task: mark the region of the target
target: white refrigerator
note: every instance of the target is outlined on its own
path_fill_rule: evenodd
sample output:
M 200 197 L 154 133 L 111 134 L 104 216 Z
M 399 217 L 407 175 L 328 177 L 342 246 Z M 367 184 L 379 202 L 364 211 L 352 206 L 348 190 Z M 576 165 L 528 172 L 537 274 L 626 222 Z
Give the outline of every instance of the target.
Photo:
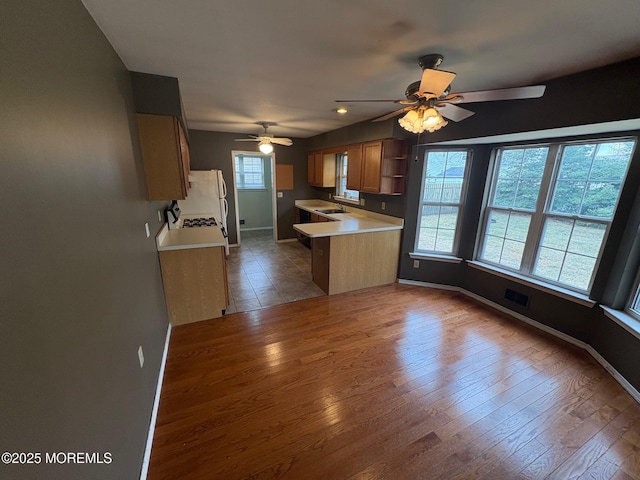
M 177 201 L 181 214 L 192 215 L 214 216 L 218 221 L 227 239 L 226 252 L 229 253 L 227 230 L 228 203 L 226 198 L 227 192 L 226 184 L 221 170 L 208 170 L 202 171 L 192 170 L 189 175 L 190 188 L 186 199 Z

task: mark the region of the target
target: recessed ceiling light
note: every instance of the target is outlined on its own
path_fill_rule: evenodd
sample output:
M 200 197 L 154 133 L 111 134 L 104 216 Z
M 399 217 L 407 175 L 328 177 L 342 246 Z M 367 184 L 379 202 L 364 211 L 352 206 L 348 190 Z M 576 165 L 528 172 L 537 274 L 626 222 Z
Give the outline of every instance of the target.
M 347 109 L 346 107 L 341 107 L 337 108 L 336 112 L 340 114 L 346 114 L 348 110 Z

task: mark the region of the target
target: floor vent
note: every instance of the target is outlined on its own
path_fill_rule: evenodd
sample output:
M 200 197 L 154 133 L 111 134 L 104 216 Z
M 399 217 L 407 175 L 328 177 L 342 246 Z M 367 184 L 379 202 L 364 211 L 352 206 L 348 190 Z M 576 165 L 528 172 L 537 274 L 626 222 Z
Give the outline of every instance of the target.
M 507 288 L 505 292 L 504 298 L 515 303 L 524 307 L 528 306 L 529 299 L 528 295 L 523 294 Z

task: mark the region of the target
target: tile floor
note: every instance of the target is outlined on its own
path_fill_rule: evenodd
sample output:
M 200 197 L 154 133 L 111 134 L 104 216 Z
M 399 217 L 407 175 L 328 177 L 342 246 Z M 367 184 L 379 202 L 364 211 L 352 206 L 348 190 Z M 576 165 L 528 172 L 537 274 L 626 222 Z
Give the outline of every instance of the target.
M 230 294 L 230 304 L 226 313 L 247 311 L 317 296 L 325 294 L 312 280 L 311 269 L 311 251 L 299 242 L 275 243 L 272 230 L 241 231 L 241 246 L 231 247 L 227 262 L 228 277 Z

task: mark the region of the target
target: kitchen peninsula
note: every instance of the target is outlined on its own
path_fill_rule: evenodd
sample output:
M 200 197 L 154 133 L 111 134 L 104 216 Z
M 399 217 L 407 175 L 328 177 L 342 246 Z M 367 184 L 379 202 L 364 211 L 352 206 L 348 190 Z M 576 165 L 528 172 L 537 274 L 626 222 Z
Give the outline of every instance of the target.
M 299 200 L 295 202 L 296 208 L 308 212 L 320 220 L 316 222 L 295 224 L 293 228 L 301 234 L 311 239 L 313 281 L 328 294 L 335 294 L 363 288 L 396 282 L 399 256 L 401 231 L 403 227 L 403 219 L 376 213 L 348 206 L 341 212 L 336 211 L 336 205 L 322 200 Z

